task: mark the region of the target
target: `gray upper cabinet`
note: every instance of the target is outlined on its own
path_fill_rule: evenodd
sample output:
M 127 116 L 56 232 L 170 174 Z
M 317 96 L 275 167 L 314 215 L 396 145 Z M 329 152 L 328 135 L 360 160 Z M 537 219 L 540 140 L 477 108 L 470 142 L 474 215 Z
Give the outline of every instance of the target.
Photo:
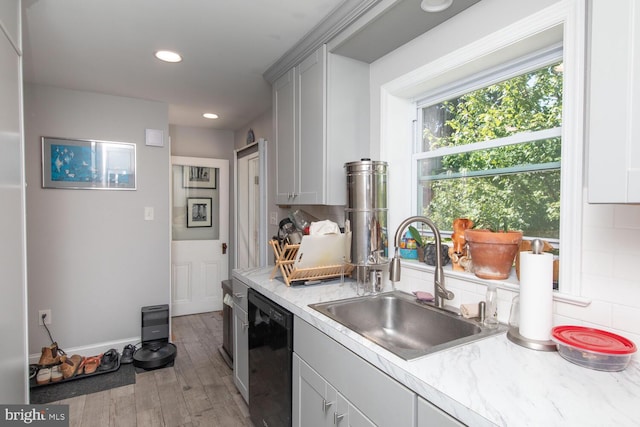
M 368 65 L 359 61 L 327 53 L 326 45 L 322 45 L 299 64 L 279 78 L 273 85 L 273 97 L 274 133 L 276 144 L 276 203 L 285 205 L 308 204 L 342 205 L 346 204 L 346 176 L 343 163 L 357 160 L 368 154 L 368 107 Z
M 593 0 L 591 4 L 591 30 L 588 135 L 588 202 L 593 203 L 640 203 L 640 123 L 637 119 L 640 113 L 640 86 L 637 79 L 640 74 L 640 34 L 638 30 L 640 23 L 640 7 L 635 0 L 619 0 L 612 9 L 610 2 L 602 0 Z

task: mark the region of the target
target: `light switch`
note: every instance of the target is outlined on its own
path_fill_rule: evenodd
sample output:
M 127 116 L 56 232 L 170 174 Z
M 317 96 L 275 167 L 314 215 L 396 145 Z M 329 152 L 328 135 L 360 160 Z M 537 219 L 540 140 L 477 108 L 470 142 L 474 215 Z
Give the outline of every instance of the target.
M 146 221 L 150 221 L 154 220 L 154 208 L 152 207 L 145 207 L 144 214 L 144 218 Z

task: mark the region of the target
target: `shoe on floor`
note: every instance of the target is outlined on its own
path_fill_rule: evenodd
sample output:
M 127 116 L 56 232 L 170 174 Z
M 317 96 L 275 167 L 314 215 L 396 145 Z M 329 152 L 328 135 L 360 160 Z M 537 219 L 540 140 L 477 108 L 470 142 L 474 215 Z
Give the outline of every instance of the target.
M 107 371 L 115 369 L 118 364 L 119 356 L 118 352 L 114 349 L 111 349 L 103 354 L 100 365 L 97 370 L 103 371 Z
M 121 364 L 129 364 L 133 362 L 133 355 L 136 349 L 134 345 L 130 344 L 129 344 L 124 347 L 120 361 Z
M 60 365 L 56 365 L 51 368 L 51 382 L 57 382 L 62 380 L 63 378 L 63 374 L 60 368 Z
M 59 350 L 56 341 L 49 346 L 47 347 L 42 347 L 42 351 L 41 356 L 39 360 L 38 365 L 46 367 L 58 364 L 60 361 Z
M 95 373 L 100 365 L 103 354 L 99 355 L 85 358 L 84 365 L 84 373 L 86 374 L 90 374 Z
M 82 356 L 75 354 L 70 357 L 64 356 L 61 357 L 61 361 L 60 370 L 62 371 L 64 379 L 72 378 L 77 372 L 83 360 Z
M 41 368 L 38 372 L 36 377 L 36 381 L 38 385 L 43 385 L 49 383 L 51 379 L 51 368 Z

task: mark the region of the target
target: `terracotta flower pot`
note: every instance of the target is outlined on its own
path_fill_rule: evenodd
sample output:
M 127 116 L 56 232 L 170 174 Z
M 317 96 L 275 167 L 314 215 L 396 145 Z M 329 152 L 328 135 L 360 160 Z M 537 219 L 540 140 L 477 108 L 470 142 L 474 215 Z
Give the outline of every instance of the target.
M 473 267 L 473 271 L 476 276 L 486 279 L 501 280 L 508 278 L 522 239 L 522 232 L 518 231 L 498 232 L 494 232 L 484 229 L 467 229 L 465 232 L 465 238 L 468 243 Z

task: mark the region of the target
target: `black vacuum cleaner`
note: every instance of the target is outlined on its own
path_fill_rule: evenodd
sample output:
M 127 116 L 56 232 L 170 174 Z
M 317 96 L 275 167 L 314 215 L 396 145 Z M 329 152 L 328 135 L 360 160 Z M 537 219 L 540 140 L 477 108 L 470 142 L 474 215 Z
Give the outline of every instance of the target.
M 177 353 L 177 349 L 175 345 L 169 342 L 169 306 L 165 304 L 163 305 L 151 306 L 143 307 L 141 311 L 142 325 L 142 346 L 135 351 L 133 355 L 133 363 L 135 367 L 147 370 L 151 370 L 165 367 L 173 365 Z

